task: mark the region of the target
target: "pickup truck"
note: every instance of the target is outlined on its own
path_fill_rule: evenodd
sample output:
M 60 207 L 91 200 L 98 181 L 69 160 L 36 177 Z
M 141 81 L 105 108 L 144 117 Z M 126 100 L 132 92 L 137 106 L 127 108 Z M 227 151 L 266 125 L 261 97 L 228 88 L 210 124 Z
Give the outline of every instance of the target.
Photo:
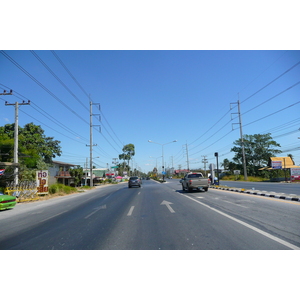
M 189 192 L 190 192 L 194 189 L 208 191 L 208 188 L 210 184 L 210 180 L 209 178 L 205 178 L 202 173 L 187 173 L 184 178 L 183 178 L 179 181 L 181 182 L 183 191 L 186 190 Z

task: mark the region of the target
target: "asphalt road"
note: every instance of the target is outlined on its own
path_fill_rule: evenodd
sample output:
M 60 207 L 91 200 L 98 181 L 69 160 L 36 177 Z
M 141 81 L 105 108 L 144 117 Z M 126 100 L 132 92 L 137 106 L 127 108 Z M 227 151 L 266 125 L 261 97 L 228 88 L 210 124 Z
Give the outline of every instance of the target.
M 168 180 L 164 185 L 151 180 L 144 180 L 141 188 L 134 188 L 128 189 L 124 183 L 102 187 L 80 194 L 56 198 L 51 200 L 19 204 L 14 209 L 0 212 L 0 249 L 26 249 L 39 250 L 74 249 L 83 250 L 87 249 L 120 250 L 180 250 L 198 250 L 227 249 L 232 250 L 245 249 L 249 250 L 256 249 L 300 249 L 300 203 L 284 200 L 265 198 L 264 197 L 211 189 L 207 192 L 183 192 L 178 180 Z
M 257 190 L 282 194 L 292 195 L 296 195 L 300 196 L 300 183 L 296 183 L 276 182 L 255 182 L 233 181 L 228 181 L 220 180 L 220 185 L 236 188 L 254 189 Z

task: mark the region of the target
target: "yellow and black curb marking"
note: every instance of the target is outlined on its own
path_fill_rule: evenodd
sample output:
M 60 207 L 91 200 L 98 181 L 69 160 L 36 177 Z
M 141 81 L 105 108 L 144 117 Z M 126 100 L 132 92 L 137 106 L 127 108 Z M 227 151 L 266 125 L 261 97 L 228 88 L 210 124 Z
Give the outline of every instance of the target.
M 288 200 L 295 201 L 300 201 L 300 196 L 293 196 L 279 195 L 275 193 L 270 193 L 257 190 L 248 190 L 241 188 L 235 188 L 220 186 L 210 186 L 210 188 L 214 188 L 215 189 L 231 191 L 236 192 L 249 194 L 262 196 L 275 198 Z

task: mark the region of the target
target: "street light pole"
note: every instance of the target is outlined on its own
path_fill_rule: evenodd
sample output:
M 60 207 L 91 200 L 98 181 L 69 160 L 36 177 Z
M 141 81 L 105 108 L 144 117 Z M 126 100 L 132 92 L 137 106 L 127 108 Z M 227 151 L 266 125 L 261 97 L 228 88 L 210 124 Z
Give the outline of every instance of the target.
M 176 142 L 178 141 L 176 140 L 163 144 L 151 141 L 152 140 L 148 140 L 148 142 L 153 143 L 154 143 L 158 144 L 162 146 L 162 168 L 163 182 L 164 180 L 164 146 L 171 143 Z
M 156 170 L 157 173 L 157 159 L 161 157 L 162 156 L 156 157 L 158 158 L 150 156 L 150 158 L 154 158 L 156 161 L 156 166 L 155 164 Z

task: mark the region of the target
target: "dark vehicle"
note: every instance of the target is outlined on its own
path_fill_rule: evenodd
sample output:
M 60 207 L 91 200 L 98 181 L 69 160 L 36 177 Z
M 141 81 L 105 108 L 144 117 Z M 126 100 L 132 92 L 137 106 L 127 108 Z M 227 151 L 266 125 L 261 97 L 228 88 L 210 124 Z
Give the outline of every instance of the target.
M 132 188 L 130 187 L 135 186 L 141 187 L 142 182 L 139 177 L 135 176 L 133 176 L 129 178 L 128 184 L 128 188 Z

